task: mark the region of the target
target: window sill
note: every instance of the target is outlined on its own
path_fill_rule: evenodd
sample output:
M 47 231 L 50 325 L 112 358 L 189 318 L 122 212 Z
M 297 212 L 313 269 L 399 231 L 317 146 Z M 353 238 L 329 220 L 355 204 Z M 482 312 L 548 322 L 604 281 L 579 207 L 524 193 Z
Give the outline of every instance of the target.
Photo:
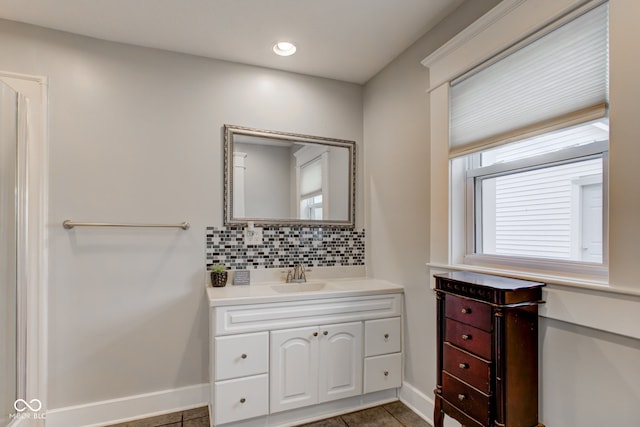
M 573 280 L 560 277 L 500 269 L 457 264 L 426 263 L 431 270 L 430 275 L 453 270 L 463 270 L 511 277 L 521 279 L 543 282 L 548 285 L 543 290 L 543 298 L 546 303 L 540 306 L 539 313 L 541 317 L 547 318 L 637 339 L 640 339 L 640 290 L 611 287 L 606 282 Z M 431 279 L 431 288 L 435 283 Z
M 512 277 L 519 279 L 543 282 L 549 285 L 554 285 L 579 288 L 602 292 L 633 296 L 640 296 L 640 290 L 636 290 L 627 288 L 614 287 L 610 286 L 608 282 L 603 280 L 591 280 L 570 278 L 563 276 L 558 276 L 547 274 L 542 274 L 505 269 L 500 268 L 484 267 L 476 265 L 464 264 L 455 264 L 427 263 L 428 267 L 433 268 L 451 270 L 461 270 Z

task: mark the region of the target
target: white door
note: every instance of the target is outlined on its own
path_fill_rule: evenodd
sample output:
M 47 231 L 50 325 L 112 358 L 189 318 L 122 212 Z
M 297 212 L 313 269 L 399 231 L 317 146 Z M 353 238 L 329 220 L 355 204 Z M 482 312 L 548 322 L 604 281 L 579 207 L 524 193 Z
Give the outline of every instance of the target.
M 581 260 L 589 262 L 602 262 L 603 251 L 602 230 L 602 183 L 597 183 L 581 186 L 582 219 L 581 234 Z
M 324 402 L 362 394 L 362 372 L 363 368 L 362 347 L 363 327 L 361 322 L 350 323 L 322 326 L 320 328 L 319 391 L 319 401 Z
M 318 360 L 319 328 L 315 327 L 310 327 L 290 329 L 271 332 L 270 365 L 270 409 L 272 413 L 314 404 L 318 402 Z

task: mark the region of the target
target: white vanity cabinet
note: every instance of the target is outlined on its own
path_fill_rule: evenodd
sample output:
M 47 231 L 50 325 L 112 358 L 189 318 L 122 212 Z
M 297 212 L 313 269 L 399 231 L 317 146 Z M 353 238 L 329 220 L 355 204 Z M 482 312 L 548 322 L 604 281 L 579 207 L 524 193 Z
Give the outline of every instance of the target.
M 402 287 L 384 282 L 370 280 L 359 285 L 366 291 L 324 293 L 266 298 L 247 298 L 247 292 L 266 292 L 260 289 L 229 289 L 222 291 L 212 288 L 208 292 L 210 300 L 210 337 L 211 415 L 212 426 L 254 426 L 293 425 L 305 417 L 356 410 L 365 405 L 387 402 L 396 398 L 396 388 L 401 386 L 401 321 L 403 301 Z M 215 298 L 216 292 L 221 295 L 245 292 L 244 297 Z M 369 289 L 376 284 L 381 288 L 374 292 Z
M 270 408 L 271 413 L 362 394 L 362 322 L 347 323 L 271 331 Z

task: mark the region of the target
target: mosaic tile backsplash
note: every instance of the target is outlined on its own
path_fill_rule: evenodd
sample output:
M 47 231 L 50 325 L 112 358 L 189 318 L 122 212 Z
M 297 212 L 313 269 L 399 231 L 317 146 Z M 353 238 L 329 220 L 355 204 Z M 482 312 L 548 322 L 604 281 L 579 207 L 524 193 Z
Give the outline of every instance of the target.
M 223 264 L 229 269 L 289 268 L 299 263 L 309 267 L 356 266 L 365 265 L 365 232 L 350 229 L 299 227 L 263 227 L 263 243 L 258 245 L 245 245 L 244 229 L 240 227 L 206 227 L 206 258 L 207 268 L 213 264 Z

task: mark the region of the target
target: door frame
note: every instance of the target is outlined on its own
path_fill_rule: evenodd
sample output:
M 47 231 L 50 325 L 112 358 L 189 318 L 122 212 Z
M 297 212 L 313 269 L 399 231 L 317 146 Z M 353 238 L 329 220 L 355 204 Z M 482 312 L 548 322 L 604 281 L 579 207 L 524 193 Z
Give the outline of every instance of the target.
M 0 71 L 0 80 L 7 84 L 27 100 L 28 110 L 26 129 L 29 136 L 28 144 L 19 148 L 19 155 L 23 163 L 21 188 L 19 188 L 18 225 L 21 229 L 18 233 L 18 282 L 23 289 L 22 315 L 19 320 L 19 327 L 23 328 L 23 341 L 20 345 L 23 355 L 18 355 L 24 362 L 18 363 L 19 373 L 19 397 L 30 403 L 34 398 L 40 401 L 42 407 L 36 412 L 43 414 L 46 410 L 47 394 L 47 293 L 48 261 L 46 241 L 47 237 L 46 227 L 48 215 L 48 134 L 47 130 L 48 82 L 47 77 Z M 36 420 L 35 425 L 43 425 L 44 420 Z

